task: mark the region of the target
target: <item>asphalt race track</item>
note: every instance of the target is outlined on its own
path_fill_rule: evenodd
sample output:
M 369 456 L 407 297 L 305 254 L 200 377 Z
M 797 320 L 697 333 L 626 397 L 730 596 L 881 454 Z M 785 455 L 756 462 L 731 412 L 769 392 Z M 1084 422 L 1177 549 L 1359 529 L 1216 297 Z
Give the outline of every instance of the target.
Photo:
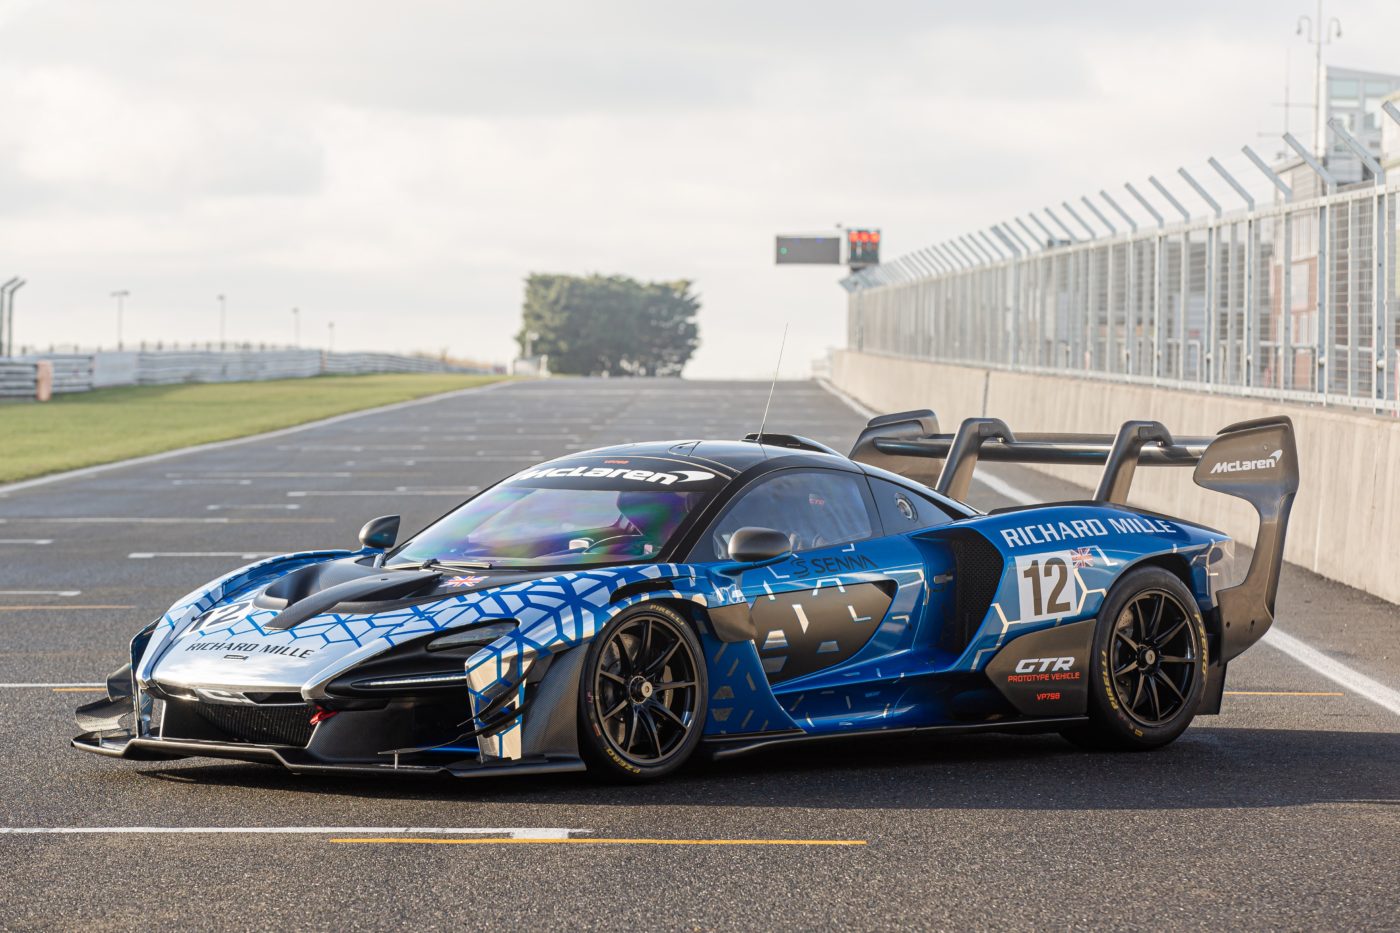
M 465 781 L 304 778 L 259 765 L 197 760 L 128 764 L 71 751 L 72 707 L 99 694 L 83 690 L 120 664 L 131 634 L 198 583 L 260 554 L 353 543 L 366 518 L 400 511 L 412 530 L 494 478 L 562 452 L 635 439 L 738 436 L 757 428 L 767 384 L 554 380 L 497 386 L 267 438 L 11 491 L 0 497 L 0 715 L 0 928 L 256 929 L 498 928 L 705 929 L 1137 927 L 1394 928 L 1400 921 L 1400 716 L 1263 643 L 1232 665 L 1223 715 L 1203 718 L 1170 748 L 1142 755 L 1086 754 L 1056 737 L 975 736 L 933 741 L 871 741 L 776 751 L 685 772 L 663 783 L 634 789 L 596 785 L 581 775 Z M 1288 566 L 1278 628 L 1392 689 L 1400 685 L 1400 614 L 1395 607 Z M 863 419 L 815 383 L 780 384 L 768 428 L 808 435 L 845 449 Z M 1012 467 L 995 475 L 1033 495 L 1072 497 L 1077 490 Z M 51 832 L 96 827 L 196 828 L 191 833 Z M 976 505 L 1008 504 L 977 485 Z

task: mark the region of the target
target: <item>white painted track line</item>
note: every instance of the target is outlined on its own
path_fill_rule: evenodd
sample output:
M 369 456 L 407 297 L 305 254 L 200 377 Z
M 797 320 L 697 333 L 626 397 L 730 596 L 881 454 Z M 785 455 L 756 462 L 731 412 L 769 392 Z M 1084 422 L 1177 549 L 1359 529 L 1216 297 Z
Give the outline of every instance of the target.
M 170 479 L 171 484 L 175 486 L 216 485 L 228 485 L 247 486 L 252 484 L 252 480 L 227 477 L 217 478 L 189 479 Z
M 25 545 L 44 546 L 52 544 L 52 539 L 0 539 L 0 545 Z
M 242 827 L 183 827 L 129 826 L 125 827 L 0 827 L 0 834 L 11 835 L 150 835 L 216 834 L 237 835 L 339 835 L 343 834 L 394 835 L 476 835 L 525 839 L 567 839 L 573 835 L 591 831 L 582 829 L 531 827 L 489 828 L 467 827 L 355 827 L 334 826 Z
M 404 489 L 394 490 L 295 490 L 286 492 L 287 497 L 339 497 L 352 496 L 385 498 L 403 496 L 466 497 L 478 491 L 478 487 L 468 487 L 461 489 L 447 489 L 435 490 L 431 489 L 415 490 Z
M 1347 666 L 1291 635 L 1272 627 L 1262 640 L 1320 675 L 1395 714 L 1400 716 L 1400 692 L 1393 689 Z M 996 493 L 1023 504 L 1037 504 L 1040 500 L 1012 484 L 997 478 L 974 473 L 974 477 Z M 876 414 L 823 379 L 818 381 L 820 385 L 854 411 L 869 420 Z
M 86 525 L 97 524 L 145 524 L 166 525 L 189 524 L 249 524 L 253 523 L 270 524 L 325 524 L 335 522 L 333 518 L 274 517 L 240 518 L 219 516 L 215 517 L 46 517 L 13 518 L 13 522 Z M 6 524 L 11 519 L 0 519 L 0 525 Z
M 1031 505 L 1040 504 L 1042 500 L 984 471 L 974 473 L 973 479 L 985 486 L 993 492 L 1022 505 Z M 818 384 L 853 411 L 868 421 L 877 416 L 875 412 L 827 381 L 818 379 Z
M 50 682 L 15 682 L 13 683 L 0 683 L 0 689 L 17 689 L 40 688 L 46 689 L 63 688 L 106 688 L 105 682 L 101 683 Z
M 1395 714 L 1400 716 L 1400 692 L 1393 689 L 1339 662 L 1302 641 L 1273 626 L 1265 635 L 1262 640 L 1310 669 L 1352 692 L 1369 700 Z
M 231 510 L 298 510 L 302 507 L 297 504 L 211 504 L 206 506 L 206 510 L 210 511 Z
M 276 449 L 280 451 L 358 452 L 377 451 L 421 451 L 427 449 L 427 445 L 279 445 Z
M 0 590 L 0 596 L 46 596 L 75 597 L 82 594 L 80 590 Z
M 817 382 L 823 389 L 836 398 L 857 414 L 867 421 L 877 416 L 875 412 L 825 379 L 818 379 Z
M 172 559 L 195 558 L 237 558 L 247 560 L 253 560 L 269 557 L 278 556 L 277 552 L 133 552 L 128 554 L 128 559 Z
M 373 415 L 431 403 L 468 394 L 492 391 L 511 384 L 509 379 L 487 384 L 351 412 L 268 432 L 172 450 L 150 455 L 51 474 L 0 486 L 0 495 L 72 479 L 87 477 L 125 467 L 161 461 L 194 453 L 212 451 L 268 439 L 287 436 L 316 428 Z
M 347 478 L 354 476 L 353 472 L 345 471 L 328 472 L 282 471 L 247 472 L 241 471 L 210 471 L 206 472 L 176 472 L 166 473 L 166 478 L 205 476 L 213 478 Z

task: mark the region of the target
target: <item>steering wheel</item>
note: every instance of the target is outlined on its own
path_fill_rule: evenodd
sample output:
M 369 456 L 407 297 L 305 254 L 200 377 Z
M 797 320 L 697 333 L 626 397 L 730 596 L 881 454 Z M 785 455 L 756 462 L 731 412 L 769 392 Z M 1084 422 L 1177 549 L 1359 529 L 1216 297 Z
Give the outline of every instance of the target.
M 645 543 L 643 534 L 622 534 L 599 539 L 584 549 L 582 553 L 594 553 L 615 545 L 620 542 Z

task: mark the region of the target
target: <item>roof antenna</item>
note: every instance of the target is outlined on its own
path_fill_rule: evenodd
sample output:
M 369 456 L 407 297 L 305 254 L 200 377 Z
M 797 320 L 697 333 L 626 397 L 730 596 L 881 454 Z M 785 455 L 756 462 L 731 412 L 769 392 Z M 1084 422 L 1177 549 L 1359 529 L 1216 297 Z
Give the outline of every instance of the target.
M 765 407 L 759 431 L 756 439 L 761 448 L 763 443 L 764 430 L 780 369 L 789 325 L 785 323 L 776 366 L 772 382 L 770 386 L 770 392 Z

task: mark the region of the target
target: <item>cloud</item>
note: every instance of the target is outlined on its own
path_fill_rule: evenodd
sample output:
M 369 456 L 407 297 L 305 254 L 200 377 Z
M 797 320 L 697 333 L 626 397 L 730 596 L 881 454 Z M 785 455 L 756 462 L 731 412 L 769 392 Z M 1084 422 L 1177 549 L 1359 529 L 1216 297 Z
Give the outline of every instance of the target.
M 1294 99 L 1308 97 L 1305 50 L 1273 3 L 1151 5 L 1112 3 L 711 3 L 702 7 L 636 3 L 402 4 L 359 2 L 93 3 L 0 4 L 0 193 L 8 214 L 0 232 L 1 273 L 28 277 L 16 326 L 21 343 L 112 338 L 111 289 L 129 288 L 128 337 L 206 341 L 215 335 L 214 294 L 230 295 L 230 336 L 257 341 L 290 339 L 290 307 L 301 307 L 304 337 L 321 339 L 334 318 L 338 346 L 441 349 L 504 360 L 511 352 L 524 276 L 534 269 L 694 279 L 705 301 L 695 375 L 762 375 L 770 370 L 784 322 L 792 323 L 788 357 L 796 368 L 845 338 L 841 269 L 772 267 L 773 233 L 830 229 L 836 222 L 882 226 L 892 256 L 1047 204 L 1231 153 L 1279 121 L 1285 48 L 1294 47 Z M 1328 50 L 1335 60 L 1383 66 L 1400 17 L 1393 4 L 1367 3 L 1342 10 L 1348 38 Z

